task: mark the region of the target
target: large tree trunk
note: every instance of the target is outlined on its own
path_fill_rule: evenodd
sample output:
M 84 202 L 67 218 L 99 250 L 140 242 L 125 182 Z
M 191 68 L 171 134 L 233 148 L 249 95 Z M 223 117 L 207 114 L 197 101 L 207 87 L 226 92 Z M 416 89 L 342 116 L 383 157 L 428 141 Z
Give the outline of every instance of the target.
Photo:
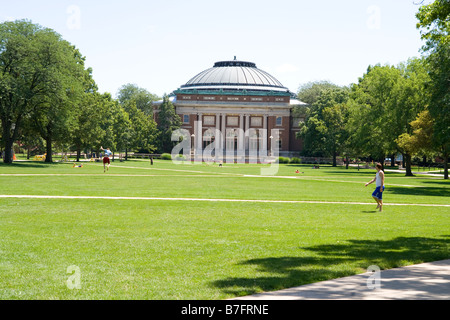
M 76 148 L 77 153 L 76 158 L 76 162 L 79 162 L 80 161 L 81 153 L 81 146 L 77 145 Z
M 411 169 L 411 160 L 412 156 L 409 154 L 405 154 L 404 156 L 406 167 L 406 176 L 414 176 Z
M 392 154 L 391 159 L 391 167 L 395 167 L 395 154 Z
M 449 155 L 447 154 L 445 154 L 444 157 L 444 179 L 449 179 L 448 170 L 448 159 Z
M 5 137 L 5 142 L 4 159 L 4 163 L 8 163 L 8 164 L 13 162 L 13 153 L 12 155 L 13 140 L 8 137 Z
M 52 155 L 52 137 L 50 136 L 45 138 L 46 144 L 46 153 L 45 162 L 47 163 L 51 163 L 53 162 Z
M 385 156 L 384 156 L 380 158 L 378 162 L 381 164 L 383 172 L 384 170 L 384 166 Z
M 337 167 L 337 152 L 335 151 L 333 151 L 333 167 Z
M 14 142 L 17 135 L 20 120 L 20 116 L 19 118 L 16 122 L 15 128 L 14 129 L 11 136 L 12 123 L 9 121 L 2 121 L 3 135 L 3 139 L 5 144 L 4 157 L 4 163 L 12 163 L 13 161 L 13 150 L 12 152 Z

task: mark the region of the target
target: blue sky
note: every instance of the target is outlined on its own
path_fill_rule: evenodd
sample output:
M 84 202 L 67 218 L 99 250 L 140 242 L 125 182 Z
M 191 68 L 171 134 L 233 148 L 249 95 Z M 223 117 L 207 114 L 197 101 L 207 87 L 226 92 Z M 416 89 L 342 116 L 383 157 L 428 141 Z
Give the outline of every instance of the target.
M 101 92 L 110 92 L 114 97 L 122 85 L 132 83 L 160 96 L 178 88 L 200 72 L 213 66 L 214 62 L 234 59 L 256 62 L 257 67 L 271 74 L 292 91 L 297 92 L 299 86 L 310 81 L 327 80 L 339 85 L 348 85 L 357 81 L 365 72 L 368 66 L 378 63 L 396 65 L 410 58 L 419 56 L 422 43 L 415 16 L 419 8 L 416 0 L 320 0 L 280 0 L 276 1 L 260 0 L 231 0 L 225 1 L 207 0 L 129 0 L 125 1 L 83 0 L 23 0 L 11 1 L 1 0 L 0 21 L 22 19 L 28 19 L 33 22 L 53 29 L 78 48 L 86 58 L 86 65 L 93 68 L 93 75 Z

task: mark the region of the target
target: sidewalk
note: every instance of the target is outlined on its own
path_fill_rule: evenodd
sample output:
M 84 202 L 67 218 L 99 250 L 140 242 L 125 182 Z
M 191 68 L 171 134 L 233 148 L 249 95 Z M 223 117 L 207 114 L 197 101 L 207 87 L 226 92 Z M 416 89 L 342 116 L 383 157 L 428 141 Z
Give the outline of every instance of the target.
M 450 300 L 450 260 L 441 261 L 428 263 L 381 271 L 379 275 L 379 284 L 378 289 L 369 289 L 368 284 L 374 285 L 377 282 L 373 281 L 373 273 L 367 273 L 334 280 L 321 282 L 289 289 L 278 291 L 237 298 L 231 300 Z
M 444 177 L 444 173 L 437 173 L 434 171 L 417 171 L 413 172 L 411 172 L 415 175 L 424 175 L 436 177 Z M 406 170 L 402 169 L 387 169 L 385 168 L 384 172 L 402 173 L 406 173 Z

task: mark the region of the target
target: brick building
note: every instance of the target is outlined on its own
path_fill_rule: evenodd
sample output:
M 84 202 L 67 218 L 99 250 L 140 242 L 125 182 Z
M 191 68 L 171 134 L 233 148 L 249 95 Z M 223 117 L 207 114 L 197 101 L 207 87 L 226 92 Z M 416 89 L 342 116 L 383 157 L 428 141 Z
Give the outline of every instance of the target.
M 192 138 L 193 145 L 197 152 L 203 150 L 209 145 L 213 145 L 216 151 L 219 150 L 225 154 L 227 150 L 233 150 L 237 153 L 248 156 L 251 150 L 271 150 L 277 147 L 280 155 L 288 156 L 300 152 L 303 144 L 295 136 L 299 129 L 298 124 L 302 119 L 292 117 L 292 109 L 296 106 L 305 106 L 306 104 L 298 100 L 296 96 L 285 87 L 275 78 L 266 72 L 256 67 L 255 63 L 236 60 L 216 62 L 213 67 L 198 74 L 171 94 L 170 98 L 182 120 L 183 124 L 182 128 L 188 130 Z M 158 106 L 162 101 L 155 102 L 155 112 L 157 119 Z

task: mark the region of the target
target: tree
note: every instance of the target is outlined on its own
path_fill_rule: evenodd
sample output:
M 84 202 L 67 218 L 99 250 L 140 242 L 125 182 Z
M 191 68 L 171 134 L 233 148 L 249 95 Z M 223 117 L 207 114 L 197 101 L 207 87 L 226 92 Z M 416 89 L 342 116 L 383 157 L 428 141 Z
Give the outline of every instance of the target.
M 411 156 L 420 153 L 426 153 L 430 150 L 431 146 L 431 141 L 433 133 L 433 119 L 427 109 L 417 115 L 417 119 L 411 122 L 412 134 L 404 133 L 397 138 L 396 141 L 400 149 L 404 150 L 404 153 L 408 155 L 409 159 L 407 161 L 411 162 Z
M 429 107 L 429 111 L 434 120 L 433 143 L 441 155 L 444 161 L 444 179 L 449 179 L 448 170 L 448 165 L 450 150 L 450 73 L 450 48 L 441 46 L 435 53 L 431 55 L 428 59 L 430 67 L 430 74 L 431 82 L 429 88 L 431 95 Z
M 42 121 L 39 127 L 47 127 L 47 136 L 52 138 L 56 127 L 64 120 L 69 102 L 77 94 L 79 87 L 78 79 L 83 78 L 84 66 L 83 60 L 78 51 L 53 30 L 36 25 L 26 20 L 0 23 L 0 119 L 2 123 L 2 133 L 5 150 L 5 162 L 11 162 L 11 152 L 12 146 L 18 135 L 20 128 L 25 122 L 31 123 L 35 120 Z M 51 161 L 51 153 L 47 152 L 49 157 L 47 161 Z
M 315 156 L 333 156 L 333 166 L 337 166 L 336 159 L 337 155 L 341 150 L 347 137 L 346 130 L 347 111 L 346 102 L 348 98 L 348 88 L 342 88 L 335 86 L 330 86 L 319 93 L 309 110 L 307 116 L 306 121 L 300 125 L 301 130 L 297 136 L 304 139 L 304 153 Z
M 417 24 L 417 28 L 421 30 L 421 38 L 427 42 L 423 48 L 424 51 L 434 51 L 439 46 L 446 46 L 450 44 L 450 36 L 449 32 L 450 26 L 449 22 L 450 12 L 450 1 L 446 0 L 436 0 L 432 3 L 420 7 L 416 17 L 419 21 Z
M 428 89 L 431 94 L 429 109 L 430 114 L 434 119 L 434 126 L 433 143 L 439 150 L 444 160 L 444 178 L 449 180 L 448 171 L 448 161 L 450 150 L 450 111 L 450 24 L 450 2 L 447 0 L 436 0 L 428 5 L 422 6 L 416 16 L 418 20 L 417 28 L 421 30 L 422 39 L 426 41 L 423 50 L 427 60 L 431 80 Z
M 406 148 L 403 139 L 397 140 L 399 136 L 412 133 L 411 121 L 415 119 L 418 113 L 424 109 L 428 102 L 428 95 L 424 86 L 429 79 L 422 59 L 409 59 L 407 63 L 403 63 L 398 66 L 379 66 L 369 67 L 367 73 L 360 79 L 358 84 L 352 87 L 351 119 L 349 121 L 350 126 L 352 145 L 361 150 L 365 154 L 383 163 L 386 155 L 391 154 L 393 159 L 398 151 L 402 152 L 406 160 L 406 176 L 412 176 L 410 148 Z M 402 148 L 398 145 L 397 141 L 402 141 Z
M 126 84 L 121 87 L 118 92 L 118 98 L 119 102 L 123 105 L 132 100 L 134 100 L 137 108 L 144 112 L 145 115 L 153 115 L 153 108 L 152 103 L 159 100 L 159 97 L 151 93 L 145 89 L 141 88 L 134 84 Z
M 114 136 L 114 143 L 117 151 L 121 151 L 125 150 L 126 153 L 125 160 L 128 160 L 128 148 L 130 144 L 131 137 L 131 133 L 133 129 L 129 114 L 125 110 L 120 103 L 112 103 L 110 109 L 112 115 L 112 119 L 114 119 L 112 123 L 112 129 Z
M 314 82 L 309 82 L 300 86 L 297 95 L 299 100 L 312 106 L 319 98 L 324 90 L 331 89 L 337 89 L 340 87 L 336 85 L 327 81 L 316 81 Z
M 136 101 L 133 99 L 126 102 L 123 106 L 129 117 L 131 126 L 128 128 L 127 135 L 127 144 L 126 149 L 133 149 L 137 151 L 142 151 L 151 153 L 156 149 L 158 134 L 157 125 L 153 118 L 153 115 L 147 115 L 141 110 L 137 108 Z
M 77 106 L 75 115 L 74 116 L 74 120 L 71 125 L 71 139 L 77 153 L 77 161 L 80 161 L 81 151 L 96 146 L 101 145 L 105 135 L 105 131 L 100 124 L 105 121 L 107 121 L 110 116 L 108 107 L 106 103 L 104 103 L 102 95 L 96 92 L 86 92 Z
M 363 156 L 370 156 L 383 164 L 386 154 L 390 154 L 395 151 L 395 147 L 393 143 L 394 139 L 398 136 L 393 123 L 392 111 L 393 107 L 392 101 L 395 101 L 394 91 L 398 82 L 401 81 L 401 71 L 393 66 L 385 66 L 377 65 L 375 66 L 370 66 L 362 78 L 360 78 L 358 84 L 354 84 L 351 88 L 349 106 L 349 119 L 348 128 L 353 147 L 361 152 Z
M 161 153 L 170 153 L 173 148 L 174 144 L 171 139 L 173 132 L 181 127 L 182 123 L 180 116 L 176 112 L 175 107 L 170 100 L 166 94 L 163 98 L 163 103 L 159 106 L 158 121 L 158 127 L 157 127 L 160 132 L 159 149 Z
M 395 148 L 403 154 L 405 158 L 405 162 L 406 176 L 412 176 L 411 163 L 412 157 L 416 150 L 409 148 L 405 148 L 405 144 L 399 145 L 396 139 L 403 135 L 411 136 L 414 129 L 411 124 L 418 114 L 424 110 L 429 101 L 429 95 L 425 87 L 429 79 L 423 59 L 409 59 L 406 64 L 400 64 L 397 68 L 401 71 L 402 77 L 397 83 L 392 93 L 392 111 L 391 115 L 392 119 L 394 133 L 392 137 L 395 142 Z

